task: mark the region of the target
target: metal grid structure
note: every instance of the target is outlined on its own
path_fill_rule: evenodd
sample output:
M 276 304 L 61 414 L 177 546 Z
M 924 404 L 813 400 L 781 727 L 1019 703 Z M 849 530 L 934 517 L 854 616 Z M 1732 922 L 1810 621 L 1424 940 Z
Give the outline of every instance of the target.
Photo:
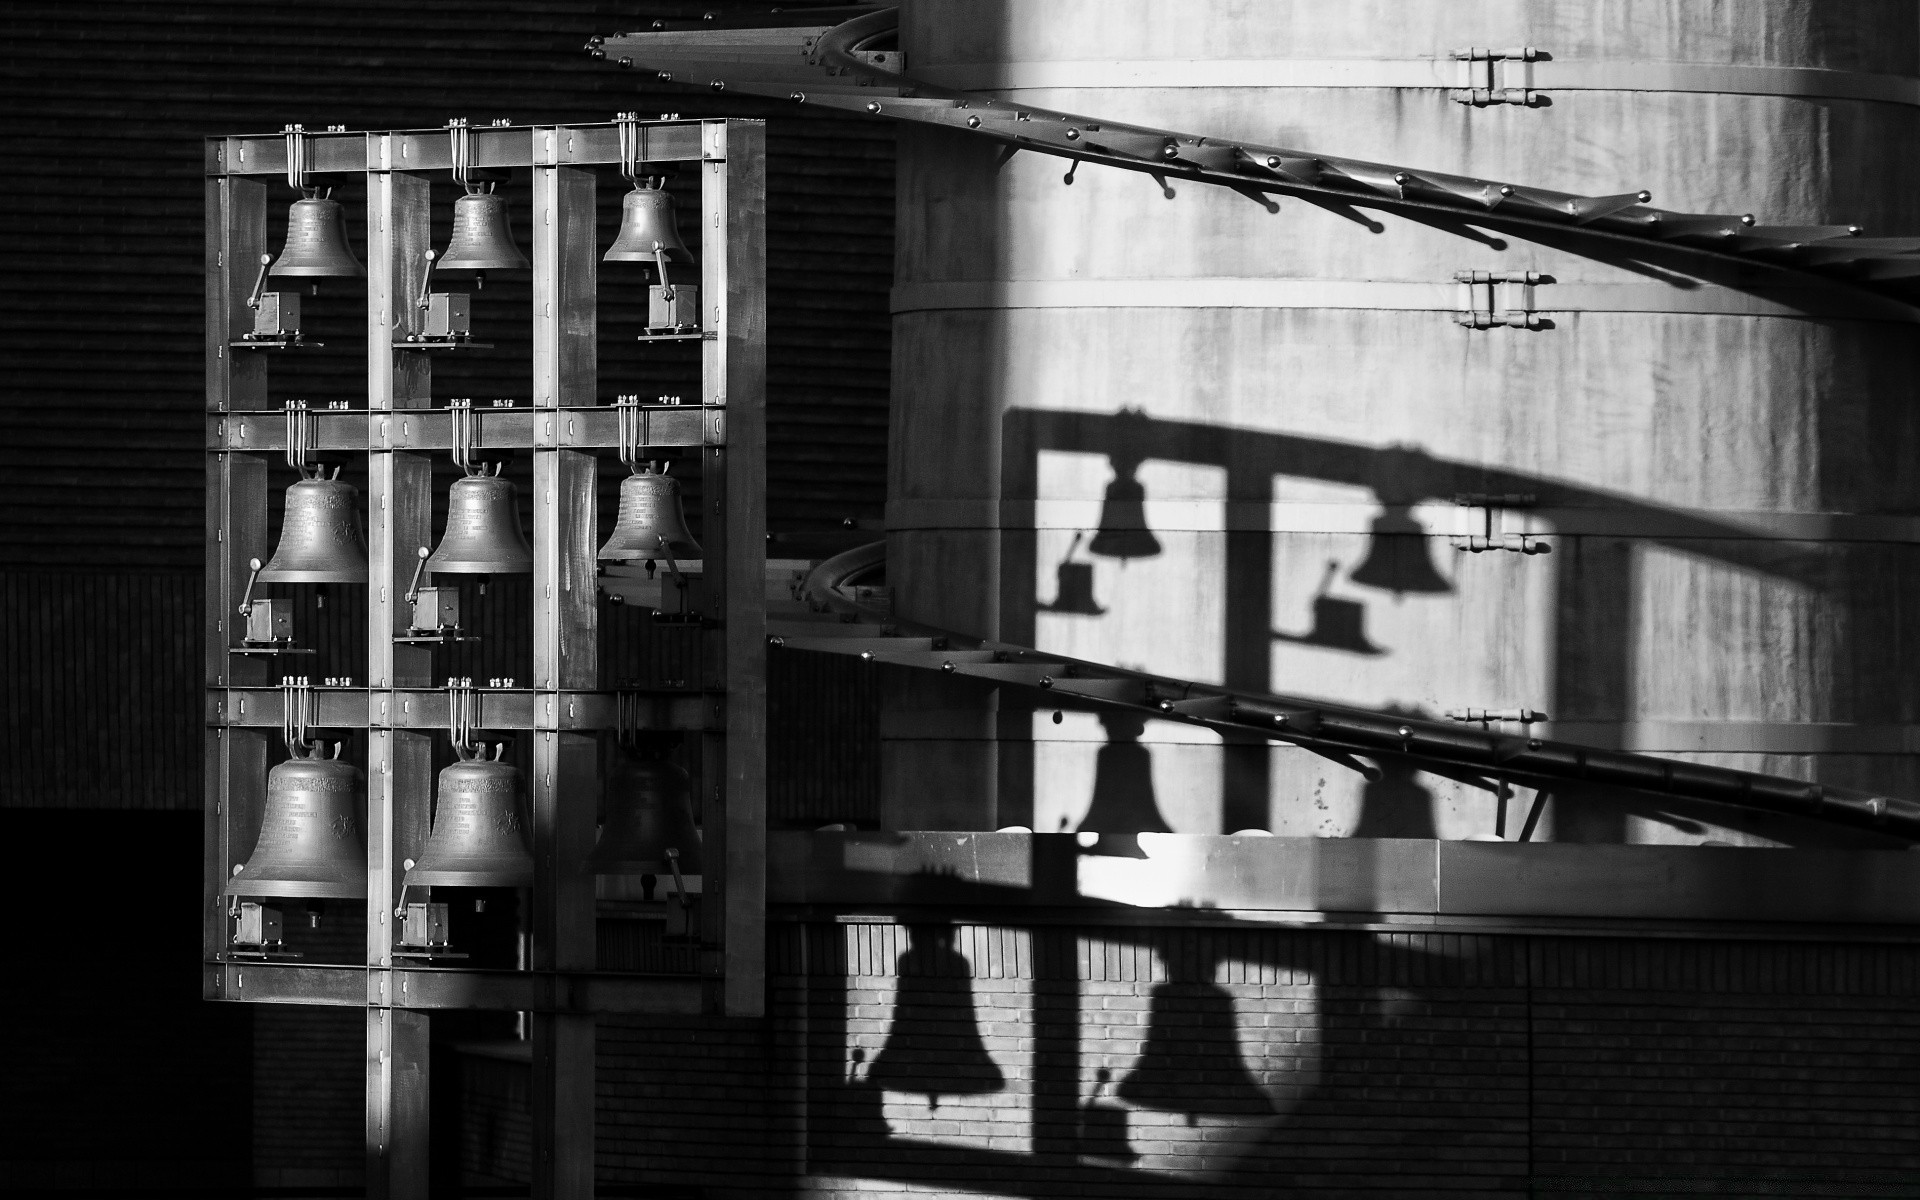
M 524 1012 L 533 1065 L 535 1196 L 592 1194 L 595 1013 L 761 1013 L 764 1002 L 765 681 L 764 344 L 764 128 L 761 122 L 623 119 L 603 124 L 351 133 L 337 130 L 210 138 L 206 148 L 207 587 L 205 616 L 207 812 L 203 901 L 204 995 L 215 1000 L 364 1007 L 366 1020 L 368 1194 L 425 1195 L 429 1015 L 438 1008 Z M 362 731 L 366 748 L 367 926 L 364 961 L 331 963 L 237 951 L 224 883 L 252 853 L 267 798 L 267 774 L 284 730 L 306 725 Z M 396 955 L 402 875 L 429 835 L 435 743 L 462 725 L 511 732 L 526 756 L 534 885 L 521 919 L 519 969 L 469 969 L 456 960 Z M 525 452 L 533 458 L 533 686 L 435 686 L 434 646 L 412 636 L 405 594 L 432 533 L 434 452 Z M 699 756 L 706 864 L 696 969 L 680 974 L 607 971 L 596 960 L 596 879 L 586 860 L 595 840 L 602 736 L 633 728 L 682 731 Z M 598 405 L 595 197 L 599 176 L 639 164 L 681 164 L 700 175 L 700 333 L 701 382 L 697 405 Z M 429 312 L 415 301 L 430 267 L 429 181 L 437 172 L 532 170 L 534 189 L 532 264 L 533 393 L 528 404 L 478 409 L 432 398 L 432 347 L 417 342 Z M 673 691 L 615 692 L 600 678 L 599 629 L 605 610 L 594 578 L 599 457 L 659 447 L 700 456 L 705 579 L 696 622 L 704 675 Z M 273 461 L 365 456 L 368 646 L 363 680 L 304 681 L 294 660 L 250 647 L 237 613 L 254 561 L 268 556 Z M 364 408 L 315 410 L 269 391 L 270 366 L 281 353 L 312 353 L 286 339 L 257 339 L 249 296 L 263 263 L 274 186 L 363 177 L 366 190 L 367 397 Z

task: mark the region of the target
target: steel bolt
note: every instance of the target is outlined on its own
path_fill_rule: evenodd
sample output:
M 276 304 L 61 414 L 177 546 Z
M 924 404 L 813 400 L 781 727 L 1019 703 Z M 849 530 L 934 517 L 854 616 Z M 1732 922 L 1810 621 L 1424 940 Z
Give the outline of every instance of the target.
M 967 125 L 971 128 L 978 128 L 981 122 L 978 116 L 969 116 L 967 120 Z

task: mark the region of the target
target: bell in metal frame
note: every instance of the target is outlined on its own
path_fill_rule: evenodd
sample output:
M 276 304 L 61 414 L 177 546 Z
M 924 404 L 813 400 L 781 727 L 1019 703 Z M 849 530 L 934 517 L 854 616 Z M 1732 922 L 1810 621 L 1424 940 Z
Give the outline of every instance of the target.
M 440 272 L 479 272 L 529 269 L 530 263 L 514 241 L 509 224 L 506 199 L 489 191 L 491 185 L 468 184 L 467 193 L 455 201 L 452 233 L 446 251 L 435 264 Z
M 654 472 L 648 465 L 622 482 L 615 528 L 596 556 L 602 561 L 629 562 L 662 557 L 662 541 L 674 560 L 701 559 L 703 552 L 685 524 L 679 482 L 663 472 Z
M 287 489 L 280 540 L 270 561 L 259 571 L 258 580 L 269 583 L 352 583 L 368 581 L 367 551 L 358 513 L 358 488 L 336 478 L 302 478 Z
M 638 182 L 623 198 L 621 227 L 614 243 L 603 256 L 603 262 L 638 262 L 657 266 L 657 255 L 663 255 L 668 263 L 692 265 L 695 259 L 678 232 L 674 198 L 664 190 L 664 177 L 643 184 Z
M 303 188 L 303 198 L 290 205 L 287 238 L 281 254 L 268 269 L 268 276 L 307 278 L 364 278 L 367 272 L 348 244 L 343 208 L 339 203 L 321 194 L 321 188 Z
M 502 761 L 506 742 L 480 737 L 474 749 L 455 747 L 463 758 L 440 772 L 435 813 L 429 838 L 420 855 L 403 877 L 403 887 L 532 887 L 535 868 L 520 809 L 522 778 L 519 769 Z
M 367 881 L 365 838 L 360 814 L 364 799 L 364 778 L 356 767 L 339 759 L 340 742 L 315 741 L 311 750 L 295 749 L 295 756 L 271 769 L 260 832 L 246 865 L 223 886 L 224 895 L 269 898 L 364 899 Z M 322 748 L 331 747 L 331 757 L 321 757 Z
M 666 875 L 673 871 L 666 851 L 676 850 L 679 870 L 687 874 L 702 874 L 701 836 L 694 820 L 687 772 L 666 758 L 664 748 L 652 748 L 624 755 L 607 779 L 605 793 L 605 821 L 588 865 L 598 875 Z
M 471 475 L 455 481 L 449 489 L 446 529 L 438 547 L 427 561 L 425 570 L 436 573 L 484 575 L 533 573 L 533 555 L 521 528 L 515 484 L 496 475 Z

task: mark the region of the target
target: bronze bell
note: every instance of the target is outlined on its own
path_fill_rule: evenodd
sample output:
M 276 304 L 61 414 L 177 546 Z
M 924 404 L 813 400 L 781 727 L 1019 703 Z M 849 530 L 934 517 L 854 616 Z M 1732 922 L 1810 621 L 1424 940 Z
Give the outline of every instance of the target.
M 692 264 L 695 260 L 678 232 L 674 198 L 660 186 L 637 186 L 623 198 L 622 224 L 614 243 L 603 256 L 603 262 L 638 262 L 656 266 L 656 248 L 671 264 Z
M 469 185 L 469 191 L 455 202 L 452 233 L 446 251 L 435 264 L 439 271 L 487 271 L 528 269 L 531 264 L 515 243 L 509 226 L 506 199 L 491 192 L 476 190 L 479 185 Z
M 360 813 L 364 800 L 363 776 L 357 768 L 338 759 L 339 743 L 333 743 L 334 758 L 298 756 L 276 766 L 269 772 L 267 797 L 260 832 L 246 866 L 224 884 L 223 893 L 231 896 L 342 899 L 365 898 L 367 885 L 366 848 Z
M 325 278 L 364 278 L 367 272 L 348 244 L 343 209 L 338 202 L 320 195 L 318 188 L 305 188 L 303 198 L 290 205 L 287 237 L 282 252 L 267 271 L 270 276 Z
M 521 528 L 515 484 L 498 476 L 482 475 L 458 479 L 449 488 L 446 530 L 439 545 L 424 567 L 429 572 L 459 574 L 531 574 L 533 567 L 532 552 Z
M 259 581 L 270 583 L 351 583 L 368 581 L 367 550 L 358 515 L 358 488 L 338 479 L 305 478 L 288 487 L 280 540 L 270 561 L 259 573 Z
M 681 873 L 702 874 L 701 836 L 694 820 L 687 771 L 657 754 L 638 757 L 624 756 L 606 781 L 605 820 L 588 866 L 598 875 L 666 875 L 673 872 L 665 851 L 675 849 Z
M 535 868 L 520 809 L 521 771 L 498 759 L 505 752 L 505 743 L 494 743 L 491 759 L 484 748 L 449 766 L 440 773 L 436 807 L 430 835 L 420 855 L 403 877 L 403 886 L 532 887 Z
M 663 472 L 644 470 L 622 481 L 616 524 L 608 540 L 599 550 L 598 558 L 603 561 L 627 562 L 662 557 L 661 543 L 664 538 L 668 553 L 676 560 L 700 559 L 703 552 L 686 525 L 682 509 L 680 483 Z

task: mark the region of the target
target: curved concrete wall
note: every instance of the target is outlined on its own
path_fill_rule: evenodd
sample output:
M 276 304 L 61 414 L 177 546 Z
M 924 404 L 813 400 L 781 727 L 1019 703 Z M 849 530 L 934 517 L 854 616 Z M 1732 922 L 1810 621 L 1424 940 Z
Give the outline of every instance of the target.
M 1088 166 L 1064 185 L 1065 162 L 933 130 L 901 139 L 889 563 L 902 615 L 1072 655 L 1188 677 L 1438 716 L 1450 708 L 1544 709 L 1547 734 L 1915 795 L 1910 602 L 1920 578 L 1909 515 L 1920 501 L 1914 329 L 1821 299 L 1810 316 L 1749 315 L 1750 294 L 1569 241 L 1562 245 L 1281 200 L 1277 212 L 1231 191 Z M 1114 86 L 1027 87 L 1004 94 L 1036 105 L 1197 133 L 1593 194 L 1648 188 L 1666 209 L 1755 214 L 1763 224 L 1857 223 L 1880 235 L 1920 231 L 1920 108 L 1879 101 L 1697 91 L 1553 90 L 1553 67 L 1645 77 L 1650 67 L 1713 64 L 1910 76 L 1919 55 L 1912 4 L 1487 2 L 1297 3 L 909 0 L 901 42 L 911 69 L 960 83 L 1111 79 Z M 1483 790 L 1394 770 L 1374 785 L 1300 750 L 1233 747 L 1162 722 L 1143 729 L 913 682 L 888 718 L 887 819 L 894 827 L 1070 829 L 1467 837 L 1493 833 L 1498 802 Z M 1282 61 L 1439 59 L 1466 44 L 1539 46 L 1545 106 L 1469 108 L 1430 87 L 1141 86 L 1204 81 L 1208 61 L 1242 81 L 1283 77 Z M 1655 809 L 1627 797 L 1557 796 L 1535 836 L 1607 841 L 1819 842 L 1836 836 L 1811 826 Z M 1439 304 L 1456 270 L 1539 271 L 1550 329 L 1469 331 Z M 1552 554 L 1456 553 L 1461 493 L 1535 497 L 1507 526 L 1543 533 Z M 1532 797 L 1510 800 L 1510 838 Z

